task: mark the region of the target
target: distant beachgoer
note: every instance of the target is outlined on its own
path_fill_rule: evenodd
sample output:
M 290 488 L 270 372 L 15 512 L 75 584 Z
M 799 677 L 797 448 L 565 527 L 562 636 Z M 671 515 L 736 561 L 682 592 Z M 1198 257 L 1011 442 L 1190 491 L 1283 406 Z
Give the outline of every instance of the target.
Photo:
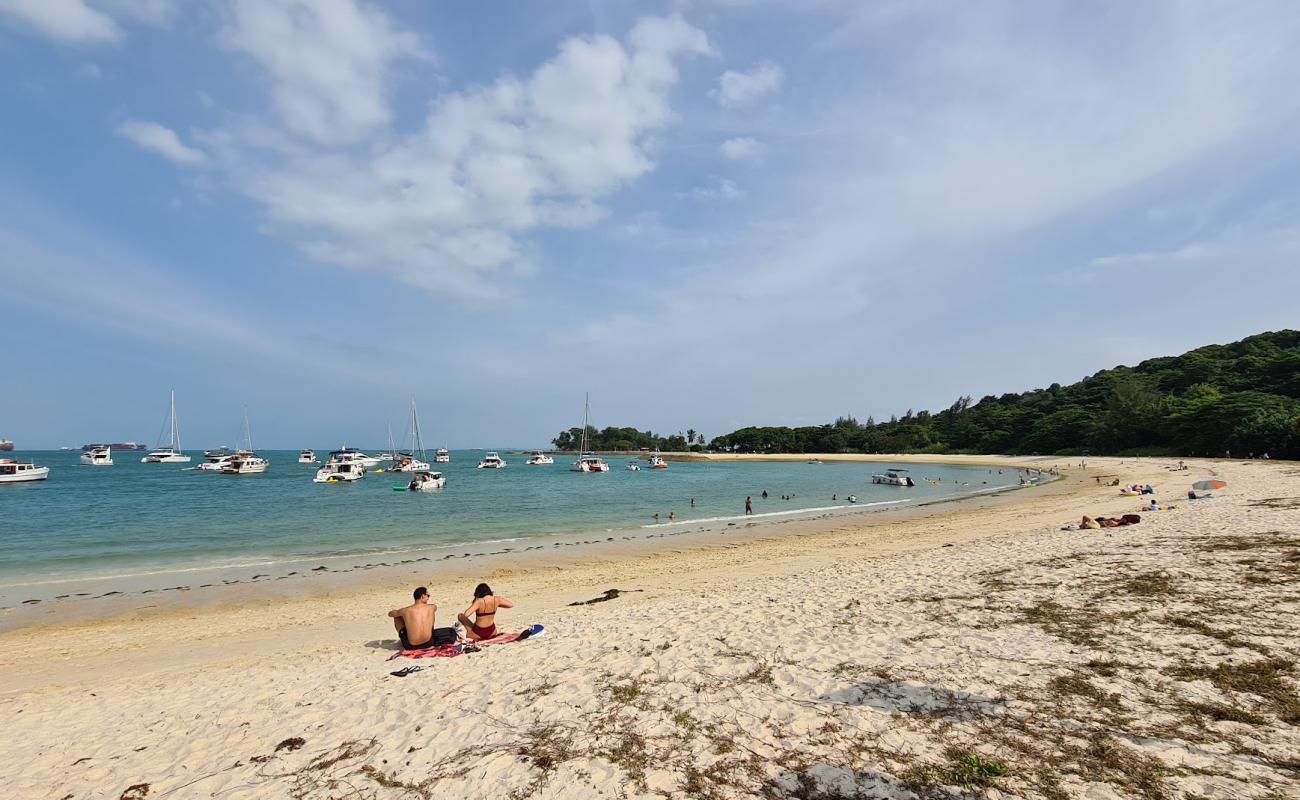
M 767 490 L 763 490 L 761 496 L 764 500 L 768 498 L 768 494 Z
M 491 638 L 496 635 L 495 615 L 499 608 L 513 608 L 513 603 L 505 598 L 495 596 L 491 588 L 485 583 L 480 583 L 476 588 L 474 594 L 475 599 L 464 613 L 458 615 L 459 620 L 465 628 L 467 638 L 473 641 Z M 472 612 L 475 616 L 474 621 L 468 617 Z
M 658 512 L 655 512 L 653 515 L 654 520 L 657 524 L 659 522 L 659 518 L 660 516 Z
M 670 522 L 675 521 L 676 517 L 675 515 L 675 511 L 670 511 L 669 517 L 668 518 Z
M 414 602 L 409 606 L 389 611 L 387 615 L 393 619 L 398 637 L 404 649 L 419 649 L 432 643 L 437 608 L 436 604 L 429 602 L 427 589 L 422 586 L 415 589 L 413 593 Z
M 1080 522 L 1080 528 L 1087 529 L 1100 529 L 1102 525 L 1085 515 Z
M 692 497 L 690 500 L 690 505 L 691 509 L 696 507 L 695 498 Z
M 835 494 L 833 494 L 832 499 L 833 502 L 837 501 L 837 495 Z
M 745 500 L 744 507 L 744 512 L 747 516 L 752 514 L 752 502 L 751 498 L 747 496 Z

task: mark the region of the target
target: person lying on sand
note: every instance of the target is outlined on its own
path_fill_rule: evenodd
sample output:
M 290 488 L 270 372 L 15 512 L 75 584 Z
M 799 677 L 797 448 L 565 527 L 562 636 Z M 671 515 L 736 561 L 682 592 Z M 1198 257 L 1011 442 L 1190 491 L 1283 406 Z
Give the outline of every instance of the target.
M 401 643 L 404 649 L 418 649 L 430 644 L 433 638 L 437 605 L 429 602 L 427 589 L 422 586 L 413 591 L 414 602 L 409 606 L 388 611 L 388 616 L 393 619 Z
M 491 638 L 496 636 L 495 614 L 499 608 L 513 608 L 513 603 L 505 598 L 495 596 L 491 588 L 485 583 L 479 583 L 474 592 L 475 599 L 471 604 L 458 618 L 465 628 L 466 637 L 472 641 Z M 472 612 L 476 616 L 472 622 L 469 617 Z

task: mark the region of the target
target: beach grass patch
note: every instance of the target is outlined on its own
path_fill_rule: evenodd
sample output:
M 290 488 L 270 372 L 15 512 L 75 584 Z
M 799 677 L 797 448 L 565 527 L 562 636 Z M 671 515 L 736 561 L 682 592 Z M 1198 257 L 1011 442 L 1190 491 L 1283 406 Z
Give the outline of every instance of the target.
M 921 765 L 910 770 L 904 777 L 904 783 L 914 789 L 929 786 L 955 786 L 965 791 L 990 788 L 996 785 L 996 781 L 1011 774 L 1006 762 L 986 757 L 969 749 L 950 747 L 945 752 L 946 763 L 938 765 Z
M 1049 598 L 1021 611 L 1024 622 L 1040 626 L 1048 633 L 1076 645 L 1096 647 L 1100 644 L 1101 640 L 1096 628 L 1101 616 L 1096 614 L 1085 614 L 1067 609 Z
M 1181 706 L 1185 711 L 1198 720 L 1223 721 L 1241 723 L 1257 726 L 1267 724 L 1267 720 L 1262 716 L 1243 709 L 1219 703 L 1184 702 Z
M 1177 588 L 1173 579 L 1164 572 L 1152 571 L 1128 577 L 1116 582 L 1115 587 L 1124 593 L 1145 597 L 1153 597 L 1173 595 L 1177 593 Z
M 1048 681 L 1046 688 L 1050 695 L 1059 698 L 1069 696 L 1081 697 L 1091 700 L 1096 707 L 1120 710 L 1119 695 L 1106 692 L 1091 682 L 1086 676 L 1076 672 L 1065 675 L 1055 677 Z
M 1283 658 L 1270 658 L 1251 662 L 1238 664 L 1228 663 L 1212 667 L 1180 667 L 1171 671 L 1172 676 L 1184 680 L 1206 680 L 1223 692 L 1252 694 L 1266 701 L 1268 710 L 1280 720 L 1288 724 L 1300 723 L 1300 695 L 1287 681 L 1286 676 L 1295 671 L 1295 661 Z

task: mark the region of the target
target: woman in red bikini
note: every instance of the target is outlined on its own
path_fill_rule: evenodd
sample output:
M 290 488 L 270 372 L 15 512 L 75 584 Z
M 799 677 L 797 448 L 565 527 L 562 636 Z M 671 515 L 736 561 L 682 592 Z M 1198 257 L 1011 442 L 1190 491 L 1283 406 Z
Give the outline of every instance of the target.
M 513 603 L 505 598 L 495 596 L 487 583 L 481 583 L 475 589 L 474 600 L 464 613 L 459 614 L 458 618 L 465 628 L 467 638 L 473 641 L 493 638 L 497 633 L 495 622 L 495 614 L 499 608 L 513 608 Z M 469 616 L 471 613 L 475 615 L 472 621 Z

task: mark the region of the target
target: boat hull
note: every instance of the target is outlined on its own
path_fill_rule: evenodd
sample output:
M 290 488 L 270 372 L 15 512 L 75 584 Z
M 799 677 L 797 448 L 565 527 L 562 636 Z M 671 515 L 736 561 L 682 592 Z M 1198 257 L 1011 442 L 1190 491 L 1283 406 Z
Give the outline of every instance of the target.
M 41 481 L 48 479 L 49 473 L 49 467 L 38 467 L 31 469 L 10 475 L 0 475 L 0 483 L 15 483 Z

